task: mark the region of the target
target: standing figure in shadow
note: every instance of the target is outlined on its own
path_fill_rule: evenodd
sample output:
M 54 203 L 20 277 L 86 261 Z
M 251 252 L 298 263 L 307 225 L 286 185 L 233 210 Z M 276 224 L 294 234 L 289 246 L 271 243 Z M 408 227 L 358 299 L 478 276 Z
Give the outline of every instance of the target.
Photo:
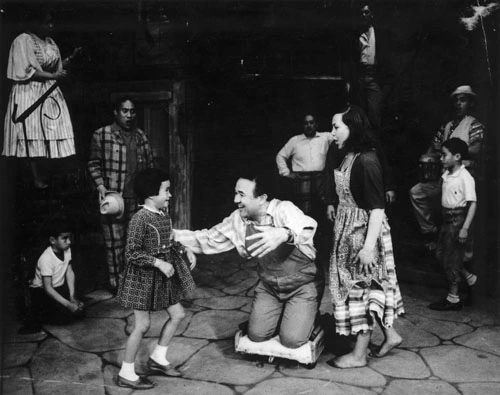
M 387 29 L 376 23 L 373 6 L 369 0 L 360 1 L 355 23 L 358 27 L 346 37 L 343 51 L 345 58 L 343 66 L 343 75 L 352 81 L 356 83 L 354 87 L 356 100 L 355 101 L 363 107 L 375 132 L 379 134 L 382 123 L 381 116 L 384 98 L 383 87 L 387 72 L 387 64 L 389 56 L 389 34 Z

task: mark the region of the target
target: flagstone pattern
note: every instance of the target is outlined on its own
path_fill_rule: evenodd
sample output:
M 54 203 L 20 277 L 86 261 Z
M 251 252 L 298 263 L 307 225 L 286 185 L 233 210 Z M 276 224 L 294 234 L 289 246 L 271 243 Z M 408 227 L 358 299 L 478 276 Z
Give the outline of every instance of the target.
M 471 306 L 457 312 L 438 312 L 427 309 L 427 304 L 443 291 L 401 284 L 407 315 L 395 321 L 395 326 L 405 341 L 384 358 L 369 358 L 367 367 L 342 370 L 330 367 L 326 362 L 342 349 L 347 349 L 353 342 L 352 338 L 335 335 L 331 316 L 332 310 L 327 289 L 321 307 L 322 321 L 326 325 L 327 347 L 312 369 L 291 361 L 276 359 L 271 363 L 261 357 L 255 358 L 234 352 L 234 337 L 239 325 L 248 319 L 254 287 L 258 280 L 255 265 L 226 253 L 218 257 L 200 257 L 193 275 L 199 287 L 182 301 L 186 309 L 186 318 L 179 327 L 168 349 L 168 358 L 183 374 L 182 378 L 151 376 L 157 387 L 146 391 L 134 391 L 117 387 L 114 381 L 123 358 L 127 337 L 134 325 L 133 313 L 119 306 L 109 292 L 99 290 L 85 295 L 88 313 L 82 320 L 67 326 L 45 326 L 42 333 L 27 335 L 16 334 L 20 324 L 12 316 L 4 329 L 2 385 L 4 393 L 9 395 L 74 394 L 125 395 L 139 393 L 146 394 L 254 395 L 267 394 L 363 395 L 376 394 L 393 395 L 408 394 L 449 395 L 500 394 L 500 328 L 497 317 L 478 306 Z M 145 373 L 147 360 L 169 315 L 165 312 L 153 312 L 151 316 L 151 328 L 142 342 L 136 365 L 137 373 Z M 374 345 L 383 342 L 382 332 L 376 327 L 372 339 Z

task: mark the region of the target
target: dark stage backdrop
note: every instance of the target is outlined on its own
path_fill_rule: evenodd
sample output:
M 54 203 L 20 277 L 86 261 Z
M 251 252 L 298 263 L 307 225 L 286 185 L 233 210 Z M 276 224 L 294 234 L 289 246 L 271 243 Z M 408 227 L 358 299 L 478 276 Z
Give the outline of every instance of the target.
M 329 131 L 331 115 L 341 106 L 342 79 L 350 73 L 345 45 L 355 28 L 355 17 L 360 2 L 349 0 L 262 0 L 167 1 L 141 0 L 108 1 L 88 0 L 50 0 L 56 30 L 53 35 L 65 57 L 76 45 L 84 48 L 83 54 L 72 66 L 71 75 L 62 85 L 74 125 L 78 162 L 84 165 L 88 157 L 88 145 L 92 131 L 112 120 L 110 101 L 113 93 L 126 89 L 170 91 L 176 82 L 185 87 L 182 105 L 178 109 L 181 144 L 189 145 L 189 172 L 191 176 L 191 227 L 198 228 L 215 224 L 233 209 L 233 187 L 239 172 L 255 164 L 275 173 L 274 156 L 287 139 L 301 132 L 305 113 L 315 113 L 321 131 Z M 389 44 L 383 83 L 385 96 L 382 130 L 390 157 L 398 176 L 398 202 L 391 213 L 400 251 L 411 250 L 416 224 L 409 208 L 408 190 L 417 180 L 417 161 L 439 125 L 450 118 L 449 94 L 457 85 L 470 84 L 478 94 L 477 116 L 487 127 L 487 174 L 479 220 L 483 236 L 478 241 L 481 270 L 490 283 L 485 289 L 494 292 L 500 282 L 498 263 L 498 170 L 499 144 L 497 134 L 499 124 L 498 97 L 500 11 L 475 20 L 470 7 L 478 2 L 471 0 L 407 0 L 374 1 L 377 26 L 386 30 Z M 39 228 L 28 225 L 44 218 L 45 200 L 36 200 L 38 195 L 19 187 L 19 181 L 28 181 L 25 164 L 1 158 L 1 216 L 2 271 L 13 266 L 25 239 Z M 0 2 L 0 119 L 4 119 L 10 87 L 5 76 L 10 43 L 22 30 L 26 12 L 40 1 L 4 0 Z M 155 125 L 171 125 L 171 114 L 150 103 L 158 119 Z M 166 147 L 172 128 L 162 126 L 162 130 L 154 130 L 155 142 Z M 89 214 L 80 231 L 93 234 L 87 240 L 98 237 L 98 227 Z M 94 197 L 90 193 L 80 197 L 88 205 L 69 203 L 92 210 Z M 140 107 L 139 120 L 147 125 L 147 108 Z M 162 164 L 169 164 L 165 147 L 157 148 L 163 153 Z M 419 265 L 418 257 L 402 264 Z

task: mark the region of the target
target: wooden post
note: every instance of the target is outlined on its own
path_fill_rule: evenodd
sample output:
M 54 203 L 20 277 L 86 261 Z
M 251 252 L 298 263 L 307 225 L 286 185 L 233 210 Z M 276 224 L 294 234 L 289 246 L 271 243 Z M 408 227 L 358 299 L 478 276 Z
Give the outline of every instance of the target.
M 186 97 L 186 85 L 184 81 L 173 83 L 172 96 L 172 100 L 169 107 L 169 150 L 170 174 L 173 192 L 173 197 L 171 201 L 173 226 L 177 228 L 190 228 L 191 224 L 192 173 L 192 144 L 193 140 L 191 131 L 188 128 Z

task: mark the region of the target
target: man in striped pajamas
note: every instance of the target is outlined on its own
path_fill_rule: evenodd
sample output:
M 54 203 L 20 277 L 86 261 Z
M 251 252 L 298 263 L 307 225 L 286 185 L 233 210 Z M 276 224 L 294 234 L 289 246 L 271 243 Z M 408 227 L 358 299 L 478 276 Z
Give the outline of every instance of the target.
M 121 98 L 116 101 L 114 112 L 115 122 L 95 131 L 92 138 L 88 166 L 89 171 L 96 185 L 99 197 L 99 203 L 103 200 L 107 192 L 111 191 L 121 193 L 125 204 L 124 215 L 120 218 L 107 215 L 101 215 L 101 226 L 103 232 L 110 289 L 116 293 L 120 273 L 124 270 L 124 251 L 126 239 L 126 229 L 129 221 L 136 210 L 138 202 L 133 191 L 133 182 L 136 174 L 140 171 L 154 166 L 152 151 L 145 133 L 136 127 L 136 112 L 134 103 L 128 98 Z

